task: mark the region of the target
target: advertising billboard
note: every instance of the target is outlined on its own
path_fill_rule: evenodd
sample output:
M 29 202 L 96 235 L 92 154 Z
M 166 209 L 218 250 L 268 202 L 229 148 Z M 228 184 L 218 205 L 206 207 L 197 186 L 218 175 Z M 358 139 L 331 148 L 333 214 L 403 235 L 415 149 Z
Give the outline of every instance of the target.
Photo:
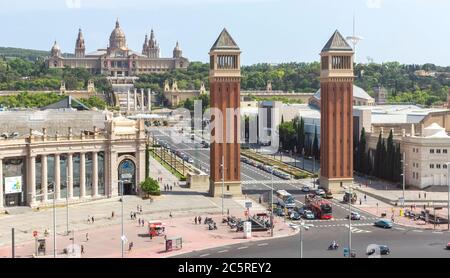
M 9 194 L 20 193 L 22 192 L 22 177 L 20 176 L 16 176 L 18 177 L 5 177 L 4 183 L 5 187 L 5 194 Z

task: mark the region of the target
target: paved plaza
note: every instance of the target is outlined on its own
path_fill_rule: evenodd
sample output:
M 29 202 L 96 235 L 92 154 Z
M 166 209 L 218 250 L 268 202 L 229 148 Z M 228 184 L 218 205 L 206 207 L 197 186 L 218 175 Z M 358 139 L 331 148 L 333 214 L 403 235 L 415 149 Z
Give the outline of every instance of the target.
M 135 196 L 124 196 L 124 212 L 125 232 L 128 242 L 125 247 L 125 257 L 164 257 L 191 251 L 254 240 L 269 239 L 270 235 L 266 232 L 253 233 L 253 239 L 244 239 L 242 231 L 238 233 L 222 223 L 222 198 L 206 198 L 206 194 L 179 187 L 176 179 L 162 166 L 152 159 L 151 176 L 162 178 L 162 196 L 154 197 L 153 201 L 141 199 Z M 73 242 L 84 247 L 84 257 L 121 257 L 120 237 L 121 233 L 121 204 L 119 198 L 69 206 L 69 223 L 67 227 L 67 207 L 56 207 L 56 213 L 57 249 L 60 257 L 63 249 Z M 0 257 L 11 257 L 11 228 L 15 227 L 16 257 L 31 257 L 35 251 L 35 244 L 32 231 L 38 231 L 38 237 L 43 237 L 46 229 L 50 232 L 47 238 L 47 256 L 53 256 L 53 212 L 52 208 L 30 211 L 19 214 L 0 216 L 1 225 L 0 230 Z M 139 226 L 138 219 L 153 220 L 160 220 L 166 224 L 166 234 L 168 238 L 179 236 L 183 237 L 183 246 L 181 250 L 166 254 L 164 237 L 156 237 L 152 239 L 148 236 L 148 226 Z M 224 199 L 224 212 L 239 218 L 244 218 L 246 196 L 239 199 Z M 277 237 L 290 235 L 294 233 L 283 220 L 277 219 L 275 223 L 274 235 Z M 208 225 L 194 223 L 195 216 L 210 217 L 217 223 L 218 229 L 213 231 L 208 231 Z M 250 213 L 265 212 L 265 208 L 254 202 Z M 131 219 L 130 214 L 137 211 L 138 206 L 142 207 L 142 214 L 138 213 L 135 219 Z M 165 183 L 173 186 L 172 191 L 163 191 Z M 128 248 L 129 242 L 133 242 L 134 248 L 129 253 Z M 88 217 L 94 217 L 94 223 L 88 221 Z M 67 228 L 71 232 L 70 236 L 66 235 Z

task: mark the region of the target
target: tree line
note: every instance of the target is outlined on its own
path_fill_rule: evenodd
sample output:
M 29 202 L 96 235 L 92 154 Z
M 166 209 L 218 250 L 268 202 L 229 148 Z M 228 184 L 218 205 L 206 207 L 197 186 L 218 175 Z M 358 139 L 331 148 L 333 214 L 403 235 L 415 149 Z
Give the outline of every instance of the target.
M 354 170 L 359 173 L 376 177 L 393 182 L 402 182 L 402 155 L 399 143 L 394 143 L 392 130 L 391 130 L 387 139 L 383 139 L 381 132 L 380 132 L 375 150 L 370 155 L 369 150 L 366 151 L 367 147 L 365 130 L 363 127 L 359 140 L 356 140 L 354 155 Z
M 309 157 L 313 157 L 317 160 L 321 159 L 320 158 L 319 137 L 318 139 L 317 127 L 315 127 L 314 136 L 312 140 L 307 140 L 305 129 L 305 123 L 303 118 L 296 117 L 291 121 L 285 122 L 282 117 L 281 123 L 278 127 L 279 136 L 280 140 L 280 150 L 282 150 Z

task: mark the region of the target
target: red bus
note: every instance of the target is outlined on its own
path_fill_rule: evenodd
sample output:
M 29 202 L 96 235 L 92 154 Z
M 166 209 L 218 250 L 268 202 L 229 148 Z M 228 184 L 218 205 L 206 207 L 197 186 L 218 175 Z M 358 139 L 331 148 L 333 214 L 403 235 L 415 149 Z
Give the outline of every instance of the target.
M 332 219 L 332 209 L 331 204 L 330 202 L 325 200 L 318 196 L 315 196 L 311 194 L 305 196 L 305 202 L 308 207 L 310 207 L 312 212 L 313 212 L 316 219 L 320 219 L 327 220 Z

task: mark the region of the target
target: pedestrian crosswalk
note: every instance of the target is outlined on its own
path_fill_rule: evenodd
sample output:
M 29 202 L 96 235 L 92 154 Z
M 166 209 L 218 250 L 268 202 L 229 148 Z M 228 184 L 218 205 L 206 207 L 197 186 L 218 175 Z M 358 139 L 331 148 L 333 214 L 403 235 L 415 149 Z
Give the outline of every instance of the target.
M 358 227 L 368 226 L 372 226 L 374 224 L 370 223 L 362 223 L 360 224 L 356 224 L 351 226 L 350 229 L 351 233 L 371 233 L 371 231 L 362 229 Z M 343 227 L 347 229 L 349 228 L 349 225 L 347 224 L 329 224 L 327 225 L 316 225 L 313 227 L 318 228 L 328 228 L 339 227 Z

